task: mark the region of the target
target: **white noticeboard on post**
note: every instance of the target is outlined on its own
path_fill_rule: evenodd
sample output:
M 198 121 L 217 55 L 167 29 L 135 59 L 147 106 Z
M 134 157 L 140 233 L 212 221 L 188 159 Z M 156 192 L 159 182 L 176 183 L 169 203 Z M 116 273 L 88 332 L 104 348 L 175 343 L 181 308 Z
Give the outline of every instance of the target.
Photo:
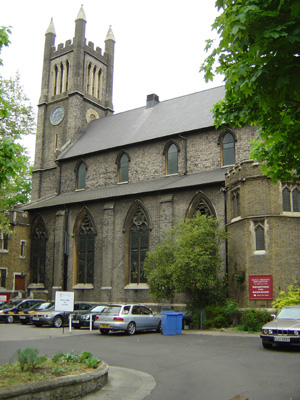
M 74 310 L 74 292 L 67 292 L 57 291 L 55 294 L 55 311 L 73 312 Z

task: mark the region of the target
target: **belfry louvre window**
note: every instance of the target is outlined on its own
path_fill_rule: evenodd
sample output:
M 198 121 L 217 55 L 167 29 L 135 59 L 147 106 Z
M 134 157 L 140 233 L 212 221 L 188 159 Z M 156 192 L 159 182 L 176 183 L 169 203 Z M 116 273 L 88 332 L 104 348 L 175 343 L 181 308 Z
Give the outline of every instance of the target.
M 284 184 L 282 191 L 283 211 L 288 212 L 300 212 L 300 194 L 298 185 L 286 184 L 285 186 Z
M 40 220 L 34 228 L 31 238 L 31 279 L 32 283 L 45 283 L 45 275 L 46 253 L 46 245 L 47 237 L 45 228 L 44 223 Z
M 130 283 L 146 283 L 147 281 L 143 267 L 144 260 L 149 246 L 149 230 L 147 220 L 145 215 L 142 209 L 138 208 L 133 217 L 130 229 Z
M 94 232 L 92 222 L 88 215 L 85 215 L 81 223 L 78 234 L 78 270 L 77 283 L 85 284 L 88 283 L 93 283 L 94 269 Z
M 233 136 L 230 132 L 227 132 L 222 139 L 222 145 L 221 149 L 222 153 L 222 164 L 223 166 L 235 164 L 235 140 Z
M 166 173 L 167 175 L 176 174 L 178 173 L 178 149 L 177 147 L 173 142 L 169 147 L 166 153 Z

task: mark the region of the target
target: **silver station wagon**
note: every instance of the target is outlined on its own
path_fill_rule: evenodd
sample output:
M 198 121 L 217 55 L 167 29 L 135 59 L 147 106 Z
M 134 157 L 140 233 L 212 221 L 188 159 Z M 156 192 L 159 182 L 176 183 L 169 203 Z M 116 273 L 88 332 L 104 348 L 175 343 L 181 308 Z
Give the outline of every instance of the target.
M 161 332 L 161 318 L 157 313 L 153 313 L 151 309 L 145 306 L 137 304 L 114 304 L 106 307 L 95 317 L 94 327 L 100 330 L 100 333 L 107 334 L 111 331 L 125 331 L 127 334 L 132 335 L 137 331 L 154 330 L 157 332 Z
M 282 345 L 300 345 L 300 305 L 289 306 L 283 307 L 273 321 L 266 324 L 262 327 L 262 332 L 260 336 L 262 340 L 262 344 L 264 348 L 272 348 L 273 344 Z

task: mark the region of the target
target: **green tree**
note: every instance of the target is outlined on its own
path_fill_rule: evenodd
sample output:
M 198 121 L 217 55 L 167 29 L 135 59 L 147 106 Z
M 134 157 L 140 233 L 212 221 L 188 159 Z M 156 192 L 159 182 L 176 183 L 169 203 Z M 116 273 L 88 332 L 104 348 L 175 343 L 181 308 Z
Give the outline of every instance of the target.
M 211 27 L 218 32 L 220 40 L 216 46 L 212 41 L 208 39 L 206 49 L 210 53 L 199 70 L 204 72 L 206 81 L 213 80 L 215 73 L 224 75 L 226 92 L 225 99 L 217 103 L 213 110 L 216 126 L 230 125 L 232 127 L 241 127 L 247 125 L 253 125 L 258 127 L 258 135 L 252 146 L 251 157 L 264 163 L 263 170 L 274 180 L 280 179 L 285 181 L 300 179 L 300 72 L 300 4 L 298 0 L 217 0 L 216 5 L 220 13 Z
M 3 211 L 10 209 L 16 204 L 28 202 L 31 189 L 31 167 L 29 163 L 29 158 L 25 149 L 21 144 L 21 139 L 26 135 L 34 133 L 34 114 L 26 96 L 20 83 L 20 77 L 18 73 L 14 79 L 4 79 L 0 74 L 0 229 L 3 233 L 9 231 L 9 224 Z M 10 42 L 9 39 L 10 29 L 5 27 L 0 27 L 0 53 L 4 45 L 8 46 Z M 0 65 L 4 64 L 0 58 Z
M 10 44 L 9 35 L 11 32 L 10 28 L 1 26 L 3 27 L 0 27 L 0 53 L 1 53 L 3 46 L 7 46 Z M 4 100 L 2 96 L 3 95 L 3 91 L 1 87 L 0 90 L 0 120 L 5 116 L 7 115 L 7 111 L 8 105 Z M 3 62 L 1 58 L 0 59 L 0 66 L 4 65 L 3 64 Z
M 18 73 L 15 78 L 7 80 L 0 76 L 0 90 L 3 94 L 5 104 L 7 104 L 5 115 L 0 118 L 0 228 L 3 232 L 8 229 L 8 224 L 3 211 L 12 208 L 14 205 L 28 202 L 31 190 L 31 167 L 26 150 L 21 144 L 21 138 L 34 132 L 34 116 L 32 108 L 24 94 L 23 89 L 20 83 L 20 77 Z
M 177 222 L 174 227 L 167 231 L 164 239 L 153 250 L 148 252 L 144 264 L 151 293 L 156 300 L 171 299 L 177 294 L 185 294 L 189 303 L 190 308 L 202 307 L 212 302 L 212 299 L 216 300 L 220 294 L 220 290 L 223 285 L 222 277 L 220 277 L 221 259 L 219 255 L 219 245 L 221 241 L 227 237 L 226 231 L 218 229 L 218 223 L 215 218 L 205 216 L 199 214 L 194 218 L 188 219 L 184 222 Z

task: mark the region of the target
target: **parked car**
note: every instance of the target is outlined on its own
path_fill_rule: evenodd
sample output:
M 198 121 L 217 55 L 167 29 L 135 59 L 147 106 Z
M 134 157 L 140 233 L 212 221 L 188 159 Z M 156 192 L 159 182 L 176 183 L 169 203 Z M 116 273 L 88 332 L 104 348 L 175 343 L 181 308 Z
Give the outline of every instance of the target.
M 52 326 L 58 328 L 62 326 L 68 325 L 69 321 L 69 315 L 73 312 L 65 311 L 56 311 L 53 305 L 52 308 L 45 311 L 41 311 L 35 312 L 32 316 L 31 320 L 34 325 L 38 326 L 47 325 Z M 76 302 L 74 304 L 74 311 L 81 311 L 83 312 L 88 310 L 92 307 L 90 303 Z
M 276 317 L 274 315 L 274 320 L 266 324 L 262 328 L 262 332 L 260 336 L 262 340 L 262 344 L 264 348 L 272 348 L 273 344 L 284 345 L 300 345 L 300 305 L 294 305 L 288 306 L 282 308 Z
M 0 306 L 0 310 L 7 308 L 11 308 L 18 304 L 23 300 L 20 299 L 16 299 L 18 300 L 10 300 L 1 302 Z
M 37 299 L 26 299 L 26 300 L 14 302 L 7 303 L 5 307 L 0 310 L 0 321 L 6 321 L 7 323 L 11 323 L 15 321 L 19 321 L 19 313 L 28 311 L 34 304 L 40 304 L 45 302 L 45 300 Z
M 39 311 L 43 311 L 47 310 L 53 306 L 54 304 L 54 302 L 46 302 L 42 303 L 37 303 L 32 306 L 27 312 L 20 312 L 18 318 L 19 316 L 19 321 L 23 324 L 27 324 L 32 322 L 31 319 L 33 314 L 34 314 Z
M 90 319 L 92 316 L 92 325 L 93 327 L 96 315 L 100 313 L 107 305 L 108 304 L 97 304 L 99 305 L 95 305 L 92 307 L 86 312 L 81 313 L 76 312 L 78 313 L 73 314 L 72 319 L 72 327 L 76 329 L 80 329 L 82 327 L 89 327 L 90 325 Z
M 136 331 L 152 330 L 161 331 L 161 320 L 160 315 L 152 312 L 152 310 L 145 306 L 138 304 L 114 304 L 106 307 L 95 317 L 94 327 L 100 330 L 100 333 L 107 334 L 111 331 L 124 331 L 130 335 L 134 335 Z

